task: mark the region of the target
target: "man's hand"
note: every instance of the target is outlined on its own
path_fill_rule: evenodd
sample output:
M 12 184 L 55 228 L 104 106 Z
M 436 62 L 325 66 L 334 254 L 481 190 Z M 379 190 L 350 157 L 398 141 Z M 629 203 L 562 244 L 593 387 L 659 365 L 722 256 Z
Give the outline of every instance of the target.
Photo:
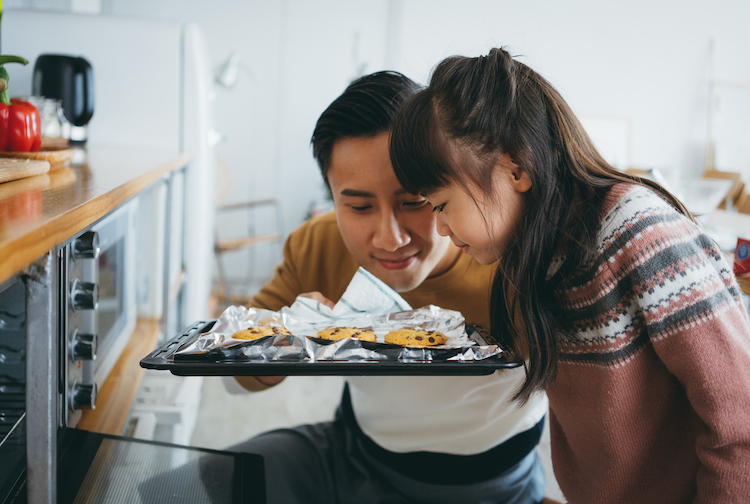
M 319 292 L 317 291 L 313 291 L 315 292 L 303 293 L 298 296 L 309 298 L 314 300 L 332 309 L 335 305 L 335 303 L 328 299 Z
M 235 379 L 242 387 L 251 392 L 259 391 L 276 385 L 285 379 L 285 376 L 268 376 L 248 377 L 236 376 Z M 333 308 L 335 304 L 324 296 L 320 292 L 314 291 L 316 292 L 302 293 L 300 296 L 312 299 L 328 307 Z
M 284 376 L 259 376 L 255 378 L 261 383 L 270 387 L 276 385 L 282 381 L 287 377 Z
M 276 385 L 285 379 L 285 376 L 262 376 L 258 377 L 240 376 L 235 376 L 234 379 L 244 389 L 251 392 L 256 392 L 264 390 Z
M 285 379 L 285 376 L 263 376 L 253 377 L 235 376 L 235 380 L 245 389 L 252 392 L 263 390 L 276 385 Z M 300 296 L 312 299 L 330 308 L 334 307 L 335 303 L 328 299 L 319 292 L 315 291 L 313 292 L 299 294 Z

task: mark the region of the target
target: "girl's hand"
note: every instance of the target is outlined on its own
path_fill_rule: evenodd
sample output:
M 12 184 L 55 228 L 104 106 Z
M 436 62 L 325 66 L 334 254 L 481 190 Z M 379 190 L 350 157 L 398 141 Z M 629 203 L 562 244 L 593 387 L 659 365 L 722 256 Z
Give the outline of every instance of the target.
M 564 502 L 558 501 L 554 499 L 548 498 L 550 497 L 546 497 L 544 498 L 543 498 L 540 504 L 565 504 Z
M 315 292 L 303 293 L 298 296 L 309 298 L 314 300 L 332 309 L 335 305 L 335 303 L 328 299 L 319 292 L 317 291 L 313 291 Z

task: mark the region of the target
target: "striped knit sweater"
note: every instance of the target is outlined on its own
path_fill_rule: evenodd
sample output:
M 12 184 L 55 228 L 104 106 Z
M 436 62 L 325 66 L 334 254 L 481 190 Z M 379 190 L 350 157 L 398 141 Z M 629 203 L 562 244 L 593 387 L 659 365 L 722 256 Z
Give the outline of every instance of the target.
M 750 502 L 750 320 L 740 301 L 741 294 L 731 269 L 713 242 L 692 223 L 647 188 L 622 183 L 612 189 L 605 203 L 596 260 L 586 274 L 579 277 L 573 288 L 556 291 L 556 298 L 562 307 L 580 309 L 574 321 L 574 333 L 565 335 L 560 342 L 561 356 L 556 379 L 548 389 L 553 465 L 557 481 L 570 504 Z

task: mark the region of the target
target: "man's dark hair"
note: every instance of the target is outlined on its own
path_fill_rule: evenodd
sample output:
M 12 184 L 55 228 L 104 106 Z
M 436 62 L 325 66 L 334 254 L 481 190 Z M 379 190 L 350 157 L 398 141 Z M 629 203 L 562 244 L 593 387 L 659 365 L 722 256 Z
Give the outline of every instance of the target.
M 380 71 L 359 78 L 352 82 L 339 97 L 334 100 L 321 115 L 317 122 L 311 141 L 314 156 L 317 161 L 326 185 L 330 188 L 327 175 L 330 164 L 333 147 L 337 140 L 348 137 L 371 137 L 390 130 L 393 117 L 405 99 L 418 89 L 418 85 L 402 74 L 394 71 Z

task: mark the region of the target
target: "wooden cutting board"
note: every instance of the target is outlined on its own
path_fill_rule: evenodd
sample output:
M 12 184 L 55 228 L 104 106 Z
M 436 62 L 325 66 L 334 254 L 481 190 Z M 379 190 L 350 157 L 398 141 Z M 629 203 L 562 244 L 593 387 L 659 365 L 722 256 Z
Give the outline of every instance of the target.
M 43 145 L 38 151 L 32 152 L 14 152 L 0 151 L 0 158 L 14 158 L 18 160 L 24 159 L 48 161 L 52 167 L 65 163 L 71 159 L 76 152 L 76 148 L 60 148 L 52 146 L 47 146 Z
M 0 161 L 0 183 L 29 177 L 46 173 L 51 169 L 49 161 L 25 159 L 3 158 Z

